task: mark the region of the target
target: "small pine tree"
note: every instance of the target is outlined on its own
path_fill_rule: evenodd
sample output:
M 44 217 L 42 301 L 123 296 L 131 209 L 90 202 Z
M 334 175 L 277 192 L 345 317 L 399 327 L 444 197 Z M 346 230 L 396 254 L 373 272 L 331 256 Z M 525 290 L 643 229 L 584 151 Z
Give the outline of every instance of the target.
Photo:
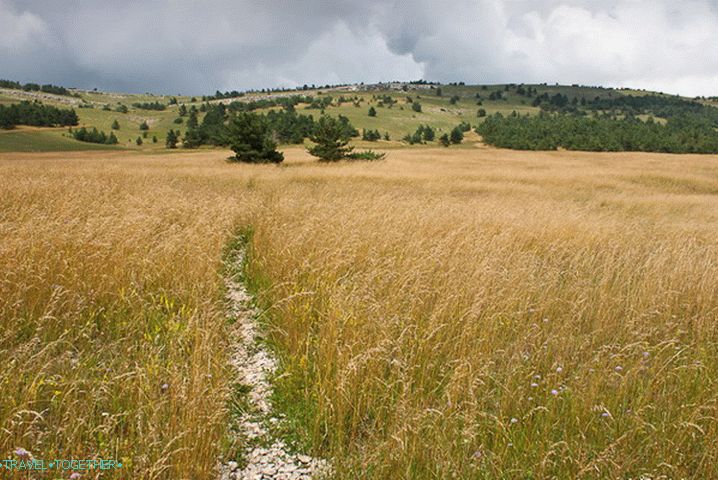
M 454 105 L 458 103 L 460 99 L 461 98 L 457 95 L 455 95 L 450 98 L 450 104 Z
M 149 126 L 146 121 L 144 121 L 139 125 L 139 129 L 142 130 L 149 130 Z
M 178 134 L 174 130 L 170 129 L 167 134 L 166 139 L 166 147 L 170 149 L 173 149 L 177 147 L 178 139 Z
M 156 144 L 157 142 L 158 144 L 158 139 L 156 135 L 153 135 L 152 139 L 152 143 Z
M 190 112 L 189 117 L 187 123 L 187 127 L 190 128 L 196 128 L 198 125 L 198 118 L 196 109 Z
M 372 117 L 376 117 L 377 113 L 375 108 L 372 106 L 371 106 L 368 111 L 368 116 Z
M 449 137 L 445 132 L 439 139 L 440 142 L 442 146 L 447 147 L 450 145 L 450 141 Z
M 188 112 L 186 107 L 185 104 L 182 104 L 179 108 L 178 112 L 180 116 L 186 116 Z
M 140 137 L 138 136 L 136 140 L 136 142 L 135 140 L 137 146 L 141 146 L 143 143 L 142 137 Z
M 437 87 L 436 92 L 436 96 L 437 96 L 441 97 L 442 95 L 442 91 L 441 87 Z
M 110 132 L 110 134 L 107 139 L 106 142 L 106 143 L 110 145 L 117 144 L 118 142 L 118 140 L 114 133 L 115 132 Z
M 415 112 L 422 112 L 422 108 L 421 104 L 417 101 L 414 101 L 412 104 L 412 110 Z
M 353 148 L 347 146 L 350 138 L 346 128 L 340 121 L 335 118 L 327 116 L 322 116 L 316 124 L 314 133 L 310 136 L 310 140 L 314 142 L 316 145 L 308 149 L 309 153 L 317 157 L 322 161 L 338 161 L 350 154 Z
M 384 136 L 384 140 L 386 141 L 390 141 L 390 136 L 389 132 L 385 132 Z
M 120 129 L 120 125 L 118 121 L 115 119 L 112 124 L 111 127 L 113 130 L 118 130 Z
M 460 144 L 463 140 L 464 135 L 461 127 L 458 126 L 453 129 L 452 130 L 450 134 L 450 139 L 451 143 L 456 144 Z
M 481 118 L 482 117 L 486 117 L 487 113 L 485 109 L 481 108 L 477 110 L 477 117 Z

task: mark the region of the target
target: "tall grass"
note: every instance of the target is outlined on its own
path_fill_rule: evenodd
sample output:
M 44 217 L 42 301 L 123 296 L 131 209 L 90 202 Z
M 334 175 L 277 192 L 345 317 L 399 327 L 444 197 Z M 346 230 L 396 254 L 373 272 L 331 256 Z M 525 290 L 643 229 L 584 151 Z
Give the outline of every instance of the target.
M 298 440 L 333 460 L 338 478 L 603 478 L 651 476 L 707 478 L 718 477 L 718 239 L 718 162 L 715 158 L 642 154 L 531 153 L 442 149 L 394 151 L 384 163 L 317 165 L 299 150 L 290 150 L 283 167 L 228 165 L 220 152 L 149 157 L 88 153 L 73 156 L 0 156 L 0 354 L 6 366 L 0 373 L 0 451 L 4 456 L 20 445 L 38 456 L 115 456 L 129 464 L 116 478 L 208 478 L 225 446 L 227 353 L 220 278 L 222 249 L 240 224 L 254 227 L 248 275 L 266 311 L 263 320 L 283 364 L 276 401 L 299 429 Z

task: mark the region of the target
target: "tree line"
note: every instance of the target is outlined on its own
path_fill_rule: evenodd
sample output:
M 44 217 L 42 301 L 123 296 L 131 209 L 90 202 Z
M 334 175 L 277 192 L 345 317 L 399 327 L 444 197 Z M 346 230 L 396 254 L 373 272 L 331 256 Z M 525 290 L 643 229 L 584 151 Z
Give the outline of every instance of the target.
M 68 96 L 80 97 L 80 95 L 72 92 L 64 87 L 51 84 L 43 84 L 43 85 L 32 83 L 23 84 L 19 82 L 10 80 L 0 79 L 0 87 L 10 89 L 28 91 L 38 91 L 46 93 Z
M 702 119 L 685 115 L 670 117 L 665 124 L 656 121 L 651 118 L 645 121 L 630 115 L 623 118 L 617 118 L 606 115 L 588 116 L 543 113 L 537 116 L 522 116 L 515 114 L 506 117 L 498 113 L 489 117 L 476 127 L 476 132 L 481 135 L 486 143 L 499 147 L 523 150 L 554 150 L 560 148 L 571 150 L 600 151 L 636 151 L 678 153 L 718 153 L 718 134 L 711 124 Z
M 45 105 L 36 101 L 34 102 L 24 101 L 16 104 L 12 104 L 8 106 L 0 105 L 0 128 L 7 129 L 11 129 L 18 125 L 41 126 L 49 127 L 56 126 L 70 126 L 77 125 L 79 121 L 78 117 L 75 111 L 71 109 L 63 109 L 52 106 Z

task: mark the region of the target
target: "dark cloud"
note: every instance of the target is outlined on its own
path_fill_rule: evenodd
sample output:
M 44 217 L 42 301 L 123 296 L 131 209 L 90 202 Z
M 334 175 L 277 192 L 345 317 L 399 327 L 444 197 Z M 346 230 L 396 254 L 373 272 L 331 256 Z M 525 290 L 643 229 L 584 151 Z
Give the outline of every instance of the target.
M 0 77 L 106 89 L 198 94 L 220 90 L 296 85 L 425 78 L 442 81 L 493 82 L 554 82 L 635 86 L 689 94 L 716 94 L 718 54 L 712 46 L 718 35 L 718 13 L 712 0 L 692 0 L 680 2 L 633 0 L 591 1 L 528 0 L 382 1 L 211 1 L 168 0 L 115 2 L 106 0 L 63 2 L 44 0 L 0 0 Z

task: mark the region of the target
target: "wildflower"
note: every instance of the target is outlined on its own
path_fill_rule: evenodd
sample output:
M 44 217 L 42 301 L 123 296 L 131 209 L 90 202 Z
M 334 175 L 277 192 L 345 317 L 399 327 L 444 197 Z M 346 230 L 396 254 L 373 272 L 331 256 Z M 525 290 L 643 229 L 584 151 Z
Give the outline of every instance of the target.
M 69 476 L 69 480 L 77 480 L 81 478 L 81 474 L 76 472 L 74 472 Z
M 558 373 L 562 373 L 563 369 L 563 368 L 559 366 L 559 367 L 556 368 L 556 372 Z
M 623 371 L 623 367 L 619 365 L 614 368 L 614 370 L 618 373 L 619 373 Z
M 14 453 L 19 457 L 24 458 L 29 458 L 32 456 L 31 452 L 30 452 L 25 449 L 21 447 L 20 447 L 16 449 Z
M 513 416 L 510 420 L 511 425 L 512 424 L 514 424 L 518 423 L 518 419 L 514 417 Z
M 601 417 L 602 417 L 606 418 L 610 416 L 610 414 L 609 413 L 604 411 L 604 412 L 601 413 Z
M 529 396 L 528 399 L 528 401 L 533 401 L 533 397 Z
M 642 353 L 644 359 L 648 359 L 650 357 L 650 353 L 648 351 L 644 351 L 643 354 Z
M 555 396 L 557 396 L 559 393 L 559 391 L 555 389 L 552 389 L 550 393 Z
M 538 387 L 538 384 L 534 382 L 532 382 L 531 385 L 532 388 L 534 388 Z
M 473 457 L 476 459 L 480 459 L 482 456 L 483 455 L 481 451 L 480 450 L 476 450 L 473 454 Z
M 101 415 L 103 417 L 108 417 L 109 415 L 109 413 L 107 412 L 102 412 Z
M 164 383 L 163 385 L 162 383 L 161 389 L 163 392 L 168 390 L 169 389 L 169 385 L 168 383 Z

